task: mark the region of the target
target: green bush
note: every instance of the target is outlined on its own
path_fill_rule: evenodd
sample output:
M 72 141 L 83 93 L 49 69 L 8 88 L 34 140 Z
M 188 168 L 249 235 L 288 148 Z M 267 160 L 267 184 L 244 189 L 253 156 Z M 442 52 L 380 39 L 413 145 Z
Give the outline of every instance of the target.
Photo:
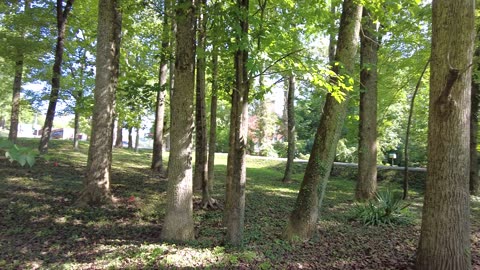
M 288 144 L 289 143 L 285 142 L 278 141 L 273 144 L 273 148 L 276 152 L 280 158 L 286 158 L 287 156 L 288 148 Z
M 395 196 L 391 191 L 387 190 L 376 194 L 376 199 L 367 201 L 366 203 L 356 204 L 354 210 L 354 217 L 361 220 L 363 224 L 376 226 L 387 225 L 396 225 L 407 224 L 411 221 L 408 210 L 409 205 L 402 200 L 400 196 Z
M 259 154 L 260 156 L 273 157 L 278 157 L 278 155 L 272 144 L 265 144 L 261 146 Z

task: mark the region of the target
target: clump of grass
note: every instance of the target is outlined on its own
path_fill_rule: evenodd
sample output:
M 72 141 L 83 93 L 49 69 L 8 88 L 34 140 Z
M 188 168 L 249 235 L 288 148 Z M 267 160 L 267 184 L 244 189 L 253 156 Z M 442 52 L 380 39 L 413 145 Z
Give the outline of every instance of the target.
M 389 190 L 378 192 L 374 200 L 370 200 L 365 203 L 357 203 L 354 208 L 353 212 L 354 218 L 358 219 L 365 225 L 379 226 L 386 225 L 394 226 L 395 225 L 403 225 L 411 223 L 411 219 L 408 208 L 409 204 L 405 203 L 400 197 L 394 194 Z

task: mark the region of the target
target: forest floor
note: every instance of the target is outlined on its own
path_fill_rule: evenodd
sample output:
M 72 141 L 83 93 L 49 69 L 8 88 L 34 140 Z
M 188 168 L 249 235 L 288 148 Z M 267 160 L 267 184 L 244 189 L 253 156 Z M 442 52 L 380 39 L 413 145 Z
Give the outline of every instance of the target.
M 96 209 L 80 209 L 73 206 L 82 185 L 88 146 L 82 143 L 79 151 L 73 151 L 67 142 L 51 141 L 50 161 L 41 160 L 31 168 L 22 168 L 0 158 L 0 269 L 177 269 L 181 268 L 234 269 L 413 269 L 415 251 L 419 236 L 422 199 L 420 190 L 411 190 L 410 208 L 411 224 L 399 226 L 365 226 L 352 218 L 354 181 L 346 179 L 334 178 L 329 181 L 316 236 L 310 241 L 293 244 L 280 240 L 289 214 L 294 204 L 305 166 L 304 162 L 295 165 L 294 182 L 282 183 L 284 161 L 262 159 L 248 159 L 244 248 L 233 248 L 223 245 L 225 229 L 222 225 L 222 209 L 204 211 L 199 208 L 200 194 L 195 195 L 194 202 L 196 207 L 194 213 L 196 240 L 188 243 L 176 244 L 161 242 L 160 235 L 165 208 L 166 180 L 149 171 L 150 152 L 135 152 L 124 149 L 114 149 L 111 186 L 113 193 L 119 200 L 117 204 Z M 474 269 L 480 270 L 480 198 L 472 198 L 472 253 Z M 226 167 L 226 155 L 218 155 L 216 159 L 214 197 L 220 202 L 224 201 L 224 183 Z M 399 183 L 382 181 L 379 188 L 400 191 Z M 25 141 L 35 146 L 37 141 Z

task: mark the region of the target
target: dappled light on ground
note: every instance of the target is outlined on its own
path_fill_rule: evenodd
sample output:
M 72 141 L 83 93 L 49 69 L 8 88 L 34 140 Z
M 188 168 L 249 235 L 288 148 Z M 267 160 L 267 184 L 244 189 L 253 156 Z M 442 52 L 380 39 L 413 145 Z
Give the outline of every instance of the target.
M 82 185 L 87 148 L 83 147 L 77 152 L 70 150 L 69 146 L 59 144 L 50 161 L 42 161 L 32 168 L 21 168 L 13 164 L 2 163 L 0 167 L 0 207 L 3 215 L 0 221 L 0 269 L 126 269 L 164 269 L 195 268 L 228 269 L 413 269 L 414 256 L 419 234 L 419 226 L 422 202 L 421 191 L 411 190 L 410 210 L 414 218 L 412 224 L 395 227 L 366 227 L 352 217 L 354 181 L 333 177 L 329 182 L 318 225 L 318 234 L 310 241 L 291 244 L 281 239 L 290 212 L 295 202 L 305 164 L 296 164 L 293 183 L 282 183 L 282 162 L 249 158 L 245 221 L 244 249 L 234 249 L 224 245 L 225 228 L 222 223 L 223 215 L 222 209 L 206 210 L 200 208 L 201 194 L 194 194 L 195 241 L 183 244 L 166 243 L 160 240 L 163 219 L 165 214 L 165 196 L 167 181 L 149 170 L 148 152 L 135 153 L 125 149 L 115 150 L 112 177 L 112 191 L 117 200 L 114 204 L 96 209 L 78 209 L 74 204 Z M 480 267 L 480 199 L 472 197 L 472 255 L 476 268 Z M 226 156 L 220 154 L 215 169 L 216 176 L 213 197 L 223 206 Z M 393 182 L 380 182 L 381 189 L 387 187 L 399 192 L 400 184 Z

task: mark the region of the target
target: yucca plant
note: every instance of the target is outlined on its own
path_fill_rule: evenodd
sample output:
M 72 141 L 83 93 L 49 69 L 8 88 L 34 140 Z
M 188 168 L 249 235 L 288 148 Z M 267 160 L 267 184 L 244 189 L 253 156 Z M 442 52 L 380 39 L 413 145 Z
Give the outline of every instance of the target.
M 389 190 L 377 192 L 375 200 L 370 200 L 364 203 L 356 203 L 354 210 L 354 217 L 362 221 L 363 224 L 376 226 L 385 225 L 393 225 L 406 224 L 410 222 L 408 210 L 409 205 L 402 200 L 400 196 L 396 196 Z

